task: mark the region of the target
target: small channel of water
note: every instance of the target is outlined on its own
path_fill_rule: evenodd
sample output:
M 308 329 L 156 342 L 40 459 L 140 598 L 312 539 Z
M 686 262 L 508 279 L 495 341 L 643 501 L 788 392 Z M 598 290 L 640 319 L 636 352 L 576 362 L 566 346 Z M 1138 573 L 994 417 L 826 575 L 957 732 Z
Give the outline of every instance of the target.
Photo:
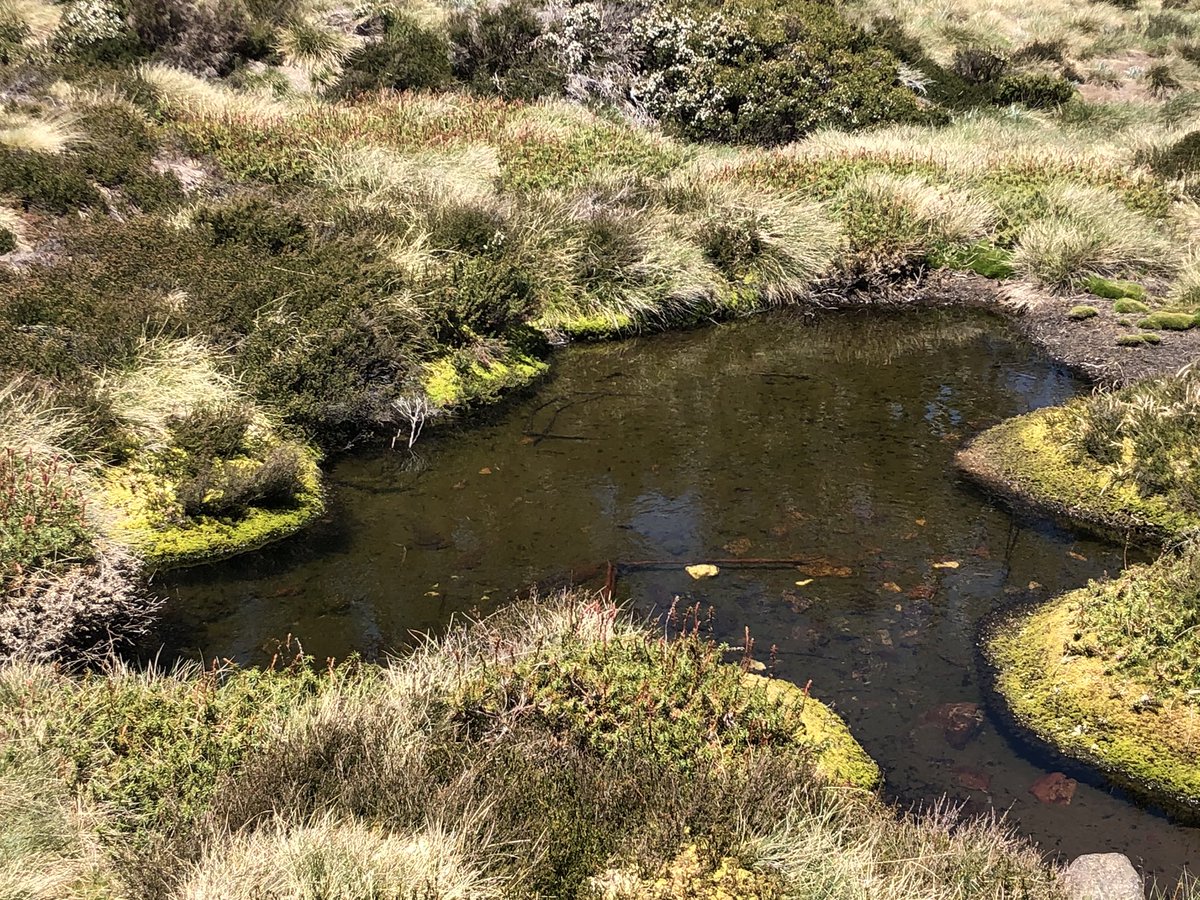
M 1027 790 L 1045 772 L 1003 737 L 991 721 L 961 750 L 925 719 L 941 703 L 984 701 L 975 664 L 975 627 L 997 605 L 1032 595 L 1045 597 L 1122 567 L 1122 549 L 1043 523 L 1019 521 L 954 476 L 952 456 L 964 439 L 1003 418 L 1062 401 L 1084 386 L 1040 357 L 1003 322 L 980 312 L 946 311 L 905 315 L 838 313 L 810 319 L 782 313 L 703 330 L 566 350 L 556 357 L 553 375 L 529 398 L 507 404 L 488 421 L 421 440 L 417 457 L 380 451 L 346 457 L 332 467 L 330 520 L 294 541 L 231 562 L 175 574 L 160 585 L 172 598 L 163 634 L 168 657 L 205 655 L 259 663 L 290 633 L 314 656 L 377 655 L 403 647 L 413 633 L 442 629 L 453 613 L 491 610 L 531 584 L 567 577 L 602 578 L 605 561 L 678 560 L 676 569 L 634 569 L 622 575 L 616 593 L 660 614 L 676 597 L 715 608 L 718 635 L 734 642 L 748 626 L 763 658 L 775 644 L 778 674 L 801 683 L 812 678 L 814 695 L 833 703 L 885 771 L 890 794 L 901 803 L 922 803 L 947 795 L 975 810 L 1002 809 L 1049 852 L 1079 853 L 1120 850 L 1167 882 L 1200 863 L 1200 830 L 1178 828 L 1111 793 L 1081 785 L 1069 806 L 1043 805 Z M 715 579 L 695 583 L 682 570 L 683 563 L 735 558 L 804 558 L 810 568 L 727 568 Z

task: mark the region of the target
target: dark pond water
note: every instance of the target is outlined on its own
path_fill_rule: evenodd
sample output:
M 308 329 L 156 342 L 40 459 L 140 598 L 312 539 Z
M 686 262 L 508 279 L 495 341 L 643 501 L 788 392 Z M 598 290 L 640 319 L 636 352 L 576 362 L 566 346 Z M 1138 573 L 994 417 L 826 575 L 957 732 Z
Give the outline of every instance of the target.
M 421 441 L 418 458 L 390 452 L 350 456 L 332 467 L 330 521 L 293 542 L 233 562 L 177 574 L 162 585 L 173 598 L 165 632 L 166 656 L 222 656 L 252 663 L 265 660 L 281 637 L 293 633 L 314 656 L 375 655 L 402 648 L 414 632 L 437 631 L 456 612 L 490 610 L 535 583 L 602 574 L 605 562 L 671 561 L 670 568 L 623 568 L 616 593 L 660 614 L 676 597 L 715 608 L 717 633 L 738 640 L 748 626 L 763 656 L 775 644 L 778 674 L 802 683 L 812 678 L 814 695 L 833 703 L 886 774 L 889 792 L 901 803 L 927 802 L 947 794 L 974 810 L 1003 809 L 1047 850 L 1065 855 L 1120 849 L 1166 880 L 1200 861 L 1200 831 L 1178 828 L 1108 792 L 1081 785 L 1069 806 L 1042 805 L 1028 790 L 1045 773 L 988 723 L 962 750 L 953 748 L 927 715 L 942 704 L 983 702 L 973 643 L 978 622 L 997 606 L 1030 596 L 1045 597 L 1122 567 L 1122 550 L 1043 523 L 1018 521 L 954 476 L 952 456 L 964 439 L 1001 419 L 1062 400 L 1083 388 L 989 315 L 960 311 L 914 315 L 838 314 L 809 319 L 781 314 L 699 331 L 566 350 L 556 358 L 553 376 L 528 399 L 511 403 L 491 421 Z M 801 560 L 806 567 L 724 568 L 718 577 L 696 583 L 683 570 L 684 564 L 738 558 Z

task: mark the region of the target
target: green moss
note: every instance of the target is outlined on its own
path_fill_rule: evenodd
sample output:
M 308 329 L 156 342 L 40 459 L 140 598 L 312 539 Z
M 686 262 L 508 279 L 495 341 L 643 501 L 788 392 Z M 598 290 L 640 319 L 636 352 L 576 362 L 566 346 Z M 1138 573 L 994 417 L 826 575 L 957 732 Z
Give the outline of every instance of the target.
M 1145 303 L 1139 300 L 1130 298 L 1121 298 L 1116 300 L 1113 306 L 1114 313 L 1123 314 L 1144 314 L 1150 312 L 1150 307 Z
M 427 395 L 434 404 L 444 409 L 464 406 L 495 400 L 506 391 L 527 386 L 546 373 L 550 367 L 545 361 L 517 352 L 486 364 L 470 358 L 468 354 L 460 352 L 443 357 L 427 364 L 425 369 L 424 386 Z
M 866 789 L 873 789 L 882 783 L 882 773 L 878 765 L 857 741 L 844 721 L 826 705 L 811 697 L 806 697 L 801 689 L 790 682 L 753 675 L 746 675 L 747 680 L 765 685 L 767 698 L 786 704 L 802 704 L 802 718 L 806 743 L 816 748 L 816 770 L 833 783 L 849 785 Z
M 1093 295 L 1108 299 L 1119 300 L 1125 298 L 1137 301 L 1145 301 L 1148 293 L 1144 287 L 1133 282 L 1109 279 L 1096 275 L 1091 275 L 1084 282 L 1084 289 Z
M 996 687 L 1017 722 L 1063 753 L 1101 769 L 1112 781 L 1193 821 L 1200 815 L 1200 767 L 1197 763 L 1197 744 L 1200 738 L 1193 709 L 1169 702 L 1160 708 L 1147 708 L 1139 701 L 1149 693 L 1146 686 L 1107 673 L 1104 659 L 1068 651 L 1077 636 L 1077 615 L 1081 604 L 1095 602 L 1090 588 L 1063 595 L 1020 621 L 995 630 L 985 649 L 997 672 Z
M 1099 310 L 1094 307 L 1085 305 L 1077 305 L 1070 310 L 1067 314 L 1069 319 L 1080 321 L 1092 318 L 1099 315 Z
M 1174 538 L 1200 525 L 1200 516 L 1184 509 L 1171 498 L 1158 495 L 1142 497 L 1135 485 L 1115 479 L 1112 470 L 1086 457 L 1080 460 L 1068 445 L 1063 418 L 1056 408 L 1040 410 L 1002 423 L 983 433 L 957 455 L 958 465 L 988 487 L 1016 501 L 1031 504 L 1055 516 L 1092 529 L 1104 535 L 1155 541 Z
M 282 509 L 251 508 L 245 515 L 235 519 L 207 517 L 180 522 L 173 485 L 157 466 L 140 461 L 106 470 L 102 485 L 102 503 L 117 516 L 112 528 L 113 537 L 131 547 L 151 567 L 162 569 L 198 564 L 257 549 L 296 533 L 325 512 L 317 454 L 311 450 L 304 450 L 300 478 L 303 489 L 292 506 Z
M 1155 333 L 1149 332 L 1140 332 L 1135 334 L 1123 335 L 1117 338 L 1117 346 L 1130 347 L 1139 347 L 1147 345 L 1156 345 L 1161 343 L 1161 337 Z
M 1197 324 L 1197 317 L 1195 313 L 1163 310 L 1155 312 L 1138 322 L 1139 327 L 1146 329 L 1152 329 L 1176 331 L 1182 331 L 1189 330 Z
M 629 316 L 618 313 L 611 315 L 598 314 L 594 315 L 582 315 L 571 318 L 555 326 L 546 326 L 560 328 L 571 340 L 590 341 L 611 339 L 630 332 L 634 327 L 634 322 Z
M 519 656 L 485 671 L 464 686 L 456 703 L 468 728 L 513 713 L 513 702 L 527 704 L 527 716 L 606 759 L 633 751 L 686 774 L 702 763 L 729 764 L 756 749 L 796 753 L 833 782 L 869 789 L 880 784 L 880 770 L 851 735 L 844 723 L 831 711 L 794 685 L 744 673 L 740 666 L 721 661 L 722 648 L 704 637 L 687 634 L 666 642 L 646 633 L 632 632 L 604 641 L 570 638 L 562 644 L 548 646 L 533 658 Z

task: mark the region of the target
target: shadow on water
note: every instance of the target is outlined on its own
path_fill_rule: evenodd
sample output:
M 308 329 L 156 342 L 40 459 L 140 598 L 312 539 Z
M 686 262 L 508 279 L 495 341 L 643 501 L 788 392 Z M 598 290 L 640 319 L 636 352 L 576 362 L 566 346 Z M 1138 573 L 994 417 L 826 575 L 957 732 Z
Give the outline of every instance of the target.
M 749 628 L 764 659 L 773 645 L 777 675 L 812 684 L 815 696 L 833 702 L 886 773 L 889 792 L 900 803 L 922 803 L 947 794 L 976 810 L 1004 810 L 1047 850 L 1067 855 L 1119 849 L 1167 879 L 1200 860 L 1200 832 L 1176 827 L 1104 790 L 1081 783 L 1070 805 L 1043 805 L 1028 790 L 1047 771 L 1008 742 L 989 719 L 965 741 L 939 724 L 950 704 L 983 704 L 973 642 L 979 622 L 1001 604 L 1050 595 L 1122 567 L 1123 550 L 1044 523 L 1016 519 L 955 477 L 952 455 L 967 437 L 1004 418 L 1066 399 L 1083 386 L 1039 356 L 1003 322 L 980 312 L 950 311 L 915 315 L 833 314 L 812 319 L 781 313 L 706 330 L 565 350 L 542 389 L 481 423 L 421 441 L 418 462 L 404 453 L 376 452 L 343 459 L 331 471 L 331 514 L 325 523 L 294 541 L 228 563 L 175 574 L 160 584 L 172 599 L 163 633 L 165 655 L 263 661 L 288 633 L 318 658 L 358 652 L 370 658 L 403 649 L 415 633 L 438 631 L 454 614 L 487 612 L 530 584 L 602 577 L 606 560 L 674 560 L 678 567 L 629 570 L 617 590 L 651 615 L 675 600 L 714 607 L 719 635 L 734 642 Z M 682 570 L 685 563 L 740 557 L 803 559 L 801 567 L 730 569 L 697 583 Z

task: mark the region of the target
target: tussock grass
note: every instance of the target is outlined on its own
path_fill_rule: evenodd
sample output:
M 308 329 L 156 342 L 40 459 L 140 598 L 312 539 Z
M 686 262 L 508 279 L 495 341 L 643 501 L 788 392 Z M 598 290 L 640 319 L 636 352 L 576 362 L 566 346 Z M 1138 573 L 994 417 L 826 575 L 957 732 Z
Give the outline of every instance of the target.
M 10 113 L 0 113 L 0 147 L 42 153 L 57 154 L 80 142 L 83 137 L 69 114 L 61 113 L 57 115 L 38 118 L 26 115 Z
M 145 335 L 135 351 L 135 362 L 125 371 L 108 374 L 101 379 L 101 390 L 110 400 L 114 411 L 129 427 L 146 449 L 162 449 L 170 440 L 169 421 L 201 406 L 221 407 L 242 399 L 242 394 L 232 376 L 223 372 L 218 355 L 196 338 L 175 338 Z
M 1049 209 L 1044 217 L 1029 224 L 1020 232 L 1012 262 L 1017 271 L 1047 285 L 1058 287 L 1069 285 L 1083 275 L 1114 277 L 1170 273 L 1177 264 L 1176 252 L 1150 221 L 1129 210 L 1112 191 L 1064 183 L 1048 196 Z
M 279 34 L 279 48 L 287 62 L 308 73 L 317 80 L 328 80 L 338 73 L 346 57 L 354 47 L 354 40 L 342 31 L 332 28 L 314 15 L 295 18 L 284 25 Z
M 372 897 L 381 900 L 491 900 L 502 897 L 498 880 L 485 875 L 476 859 L 481 849 L 467 845 L 460 822 L 455 827 L 431 826 L 412 834 L 387 833 L 357 821 L 338 822 L 327 819 L 296 827 L 283 822 L 270 823 L 235 838 L 195 866 L 173 897 L 183 900 L 249 900 L 270 896 L 285 900 L 304 900 L 311 897 L 350 898 Z
M 828 210 L 795 194 L 762 191 L 732 183 L 707 180 L 703 169 L 674 178 L 663 189 L 667 202 L 690 214 L 696 224 L 696 239 L 706 255 L 732 283 L 753 286 L 769 303 L 778 303 L 804 293 L 812 283 L 827 274 L 842 243 L 842 231 Z
M 171 116 L 196 115 L 227 116 L 233 115 L 254 118 L 263 118 L 283 113 L 283 105 L 262 95 L 229 90 L 217 83 L 161 63 L 145 63 L 136 68 L 136 76 L 151 92 L 156 106 L 161 113 Z
M 29 767 L 19 770 L 8 770 L 0 775 L 0 813 L 3 817 L 0 833 L 0 896 L 25 898 L 29 900 L 88 900 L 102 895 L 112 874 L 96 833 L 99 817 L 73 797 L 68 787 L 53 773 Z
M 49 391 L 26 379 L 18 377 L 5 384 L 0 384 L 0 448 L 10 448 L 22 454 L 31 454 L 35 459 L 70 458 L 74 456 L 72 449 L 79 446 L 83 423 L 80 417 L 70 409 L 57 406 Z
M 932 184 L 917 175 L 899 176 L 883 173 L 860 175 L 849 182 L 839 195 L 839 203 L 847 219 L 851 247 L 860 253 L 899 265 L 908 265 L 923 259 L 937 249 L 972 242 L 987 235 L 995 219 L 995 212 L 988 203 L 966 192 Z

